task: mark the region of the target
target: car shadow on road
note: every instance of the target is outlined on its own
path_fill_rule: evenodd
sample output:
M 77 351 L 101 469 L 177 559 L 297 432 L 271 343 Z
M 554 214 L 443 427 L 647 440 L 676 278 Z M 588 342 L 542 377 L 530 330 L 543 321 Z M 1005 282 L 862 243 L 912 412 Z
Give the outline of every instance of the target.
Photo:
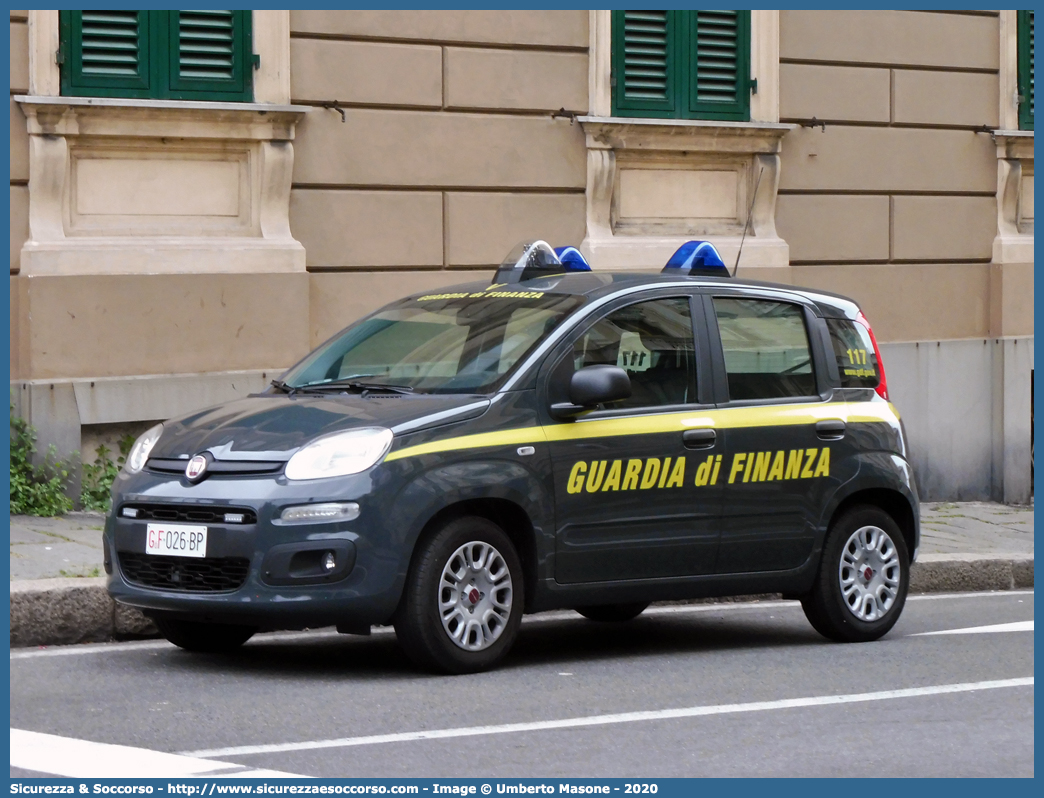
M 648 616 L 622 623 L 598 623 L 580 617 L 525 624 L 511 652 L 500 665 L 499 670 L 639 657 L 653 657 L 785 647 L 830 645 L 807 624 L 802 616 L 787 615 L 778 612 L 774 618 L 726 617 L 711 613 L 685 617 Z M 384 630 L 369 637 L 324 635 L 292 639 L 260 637 L 233 653 L 221 655 L 192 654 L 178 650 L 163 654 L 168 667 L 186 667 L 199 672 L 235 672 L 263 677 L 348 677 L 364 681 L 432 676 L 414 666 L 397 644 L 394 634 Z
M 826 640 L 812 629 L 801 615 L 783 620 L 778 613 L 774 619 L 733 617 L 723 617 L 709 613 L 687 617 L 641 617 L 625 623 L 600 623 L 581 618 L 556 623 L 536 624 L 525 627 L 505 665 L 561 664 L 572 661 L 590 661 L 626 657 L 679 655 L 826 644 Z

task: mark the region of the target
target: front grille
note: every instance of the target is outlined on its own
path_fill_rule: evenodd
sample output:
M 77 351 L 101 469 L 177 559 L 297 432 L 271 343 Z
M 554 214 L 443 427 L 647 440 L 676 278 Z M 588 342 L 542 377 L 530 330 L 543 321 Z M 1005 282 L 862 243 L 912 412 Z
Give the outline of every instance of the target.
M 279 473 L 286 463 L 281 461 L 210 460 L 207 466 L 206 477 L 226 477 L 265 476 Z M 146 463 L 146 470 L 159 473 L 184 475 L 189 459 L 150 458 Z
M 185 522 L 220 524 L 233 523 L 239 525 L 257 523 L 256 511 L 248 508 L 225 506 L 199 505 L 128 503 L 120 506 L 119 517 L 142 521 Z M 243 516 L 241 521 L 225 522 L 226 514 Z M 128 515 L 125 510 L 137 511 L 134 515 Z
M 246 579 L 249 568 L 249 560 L 245 558 L 190 558 L 150 555 L 118 551 L 118 559 L 121 570 L 128 582 L 145 587 L 196 593 L 232 591 L 242 586 Z

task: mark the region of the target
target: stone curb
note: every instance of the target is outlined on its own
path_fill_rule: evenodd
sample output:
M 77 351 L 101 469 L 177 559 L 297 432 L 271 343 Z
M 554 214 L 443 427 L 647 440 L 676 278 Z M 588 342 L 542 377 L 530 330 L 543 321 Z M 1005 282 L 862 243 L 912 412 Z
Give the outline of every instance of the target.
M 100 642 L 127 637 L 154 637 L 159 634 L 154 624 L 137 610 L 116 604 L 107 594 L 105 577 L 92 578 L 59 578 L 10 582 L 10 589 L 10 643 L 12 647 Z
M 1034 587 L 1034 567 L 1032 554 L 1006 554 L 1002 555 L 963 553 L 922 554 L 912 566 L 910 592 L 919 593 L 973 591 L 998 591 L 1029 588 Z
M 76 644 L 126 638 L 154 637 L 158 635 L 155 625 L 137 610 L 116 604 L 106 593 L 106 577 L 93 578 L 64 578 L 17 581 L 10 584 L 11 647 Z M 977 591 L 1001 591 L 1034 587 L 1033 555 L 950 554 L 922 554 L 911 570 L 911 593 Z

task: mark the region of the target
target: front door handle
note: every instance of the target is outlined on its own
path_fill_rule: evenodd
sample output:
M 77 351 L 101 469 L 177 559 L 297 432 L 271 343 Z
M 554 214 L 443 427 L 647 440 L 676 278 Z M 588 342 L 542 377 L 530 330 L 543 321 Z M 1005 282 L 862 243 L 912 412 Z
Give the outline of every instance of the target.
M 837 419 L 831 419 L 818 421 L 815 426 L 818 437 L 823 440 L 838 440 L 844 437 L 846 430 L 846 424 L 843 420 Z
M 716 442 L 716 433 L 714 429 L 694 429 L 684 431 L 682 436 L 683 440 L 683 445 L 688 449 L 707 449 L 713 447 Z

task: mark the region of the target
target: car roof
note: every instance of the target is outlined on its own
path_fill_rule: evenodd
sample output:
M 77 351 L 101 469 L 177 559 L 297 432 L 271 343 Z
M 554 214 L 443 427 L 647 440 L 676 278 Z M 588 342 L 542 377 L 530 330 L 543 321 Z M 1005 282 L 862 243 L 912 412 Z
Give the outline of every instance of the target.
M 733 290 L 771 291 L 800 297 L 812 302 L 823 317 L 855 319 L 860 311 L 857 303 L 845 296 L 824 291 L 785 284 L 751 280 L 738 280 L 733 278 L 666 274 L 661 273 L 584 271 L 538 278 L 503 286 L 502 290 L 537 291 L 548 293 L 582 296 L 590 299 L 599 298 L 626 289 L 684 284 L 702 287 L 718 287 Z M 489 289 L 491 282 L 471 282 L 439 289 L 439 293 L 467 292 L 476 293 Z M 431 295 L 431 290 L 410 296 Z

